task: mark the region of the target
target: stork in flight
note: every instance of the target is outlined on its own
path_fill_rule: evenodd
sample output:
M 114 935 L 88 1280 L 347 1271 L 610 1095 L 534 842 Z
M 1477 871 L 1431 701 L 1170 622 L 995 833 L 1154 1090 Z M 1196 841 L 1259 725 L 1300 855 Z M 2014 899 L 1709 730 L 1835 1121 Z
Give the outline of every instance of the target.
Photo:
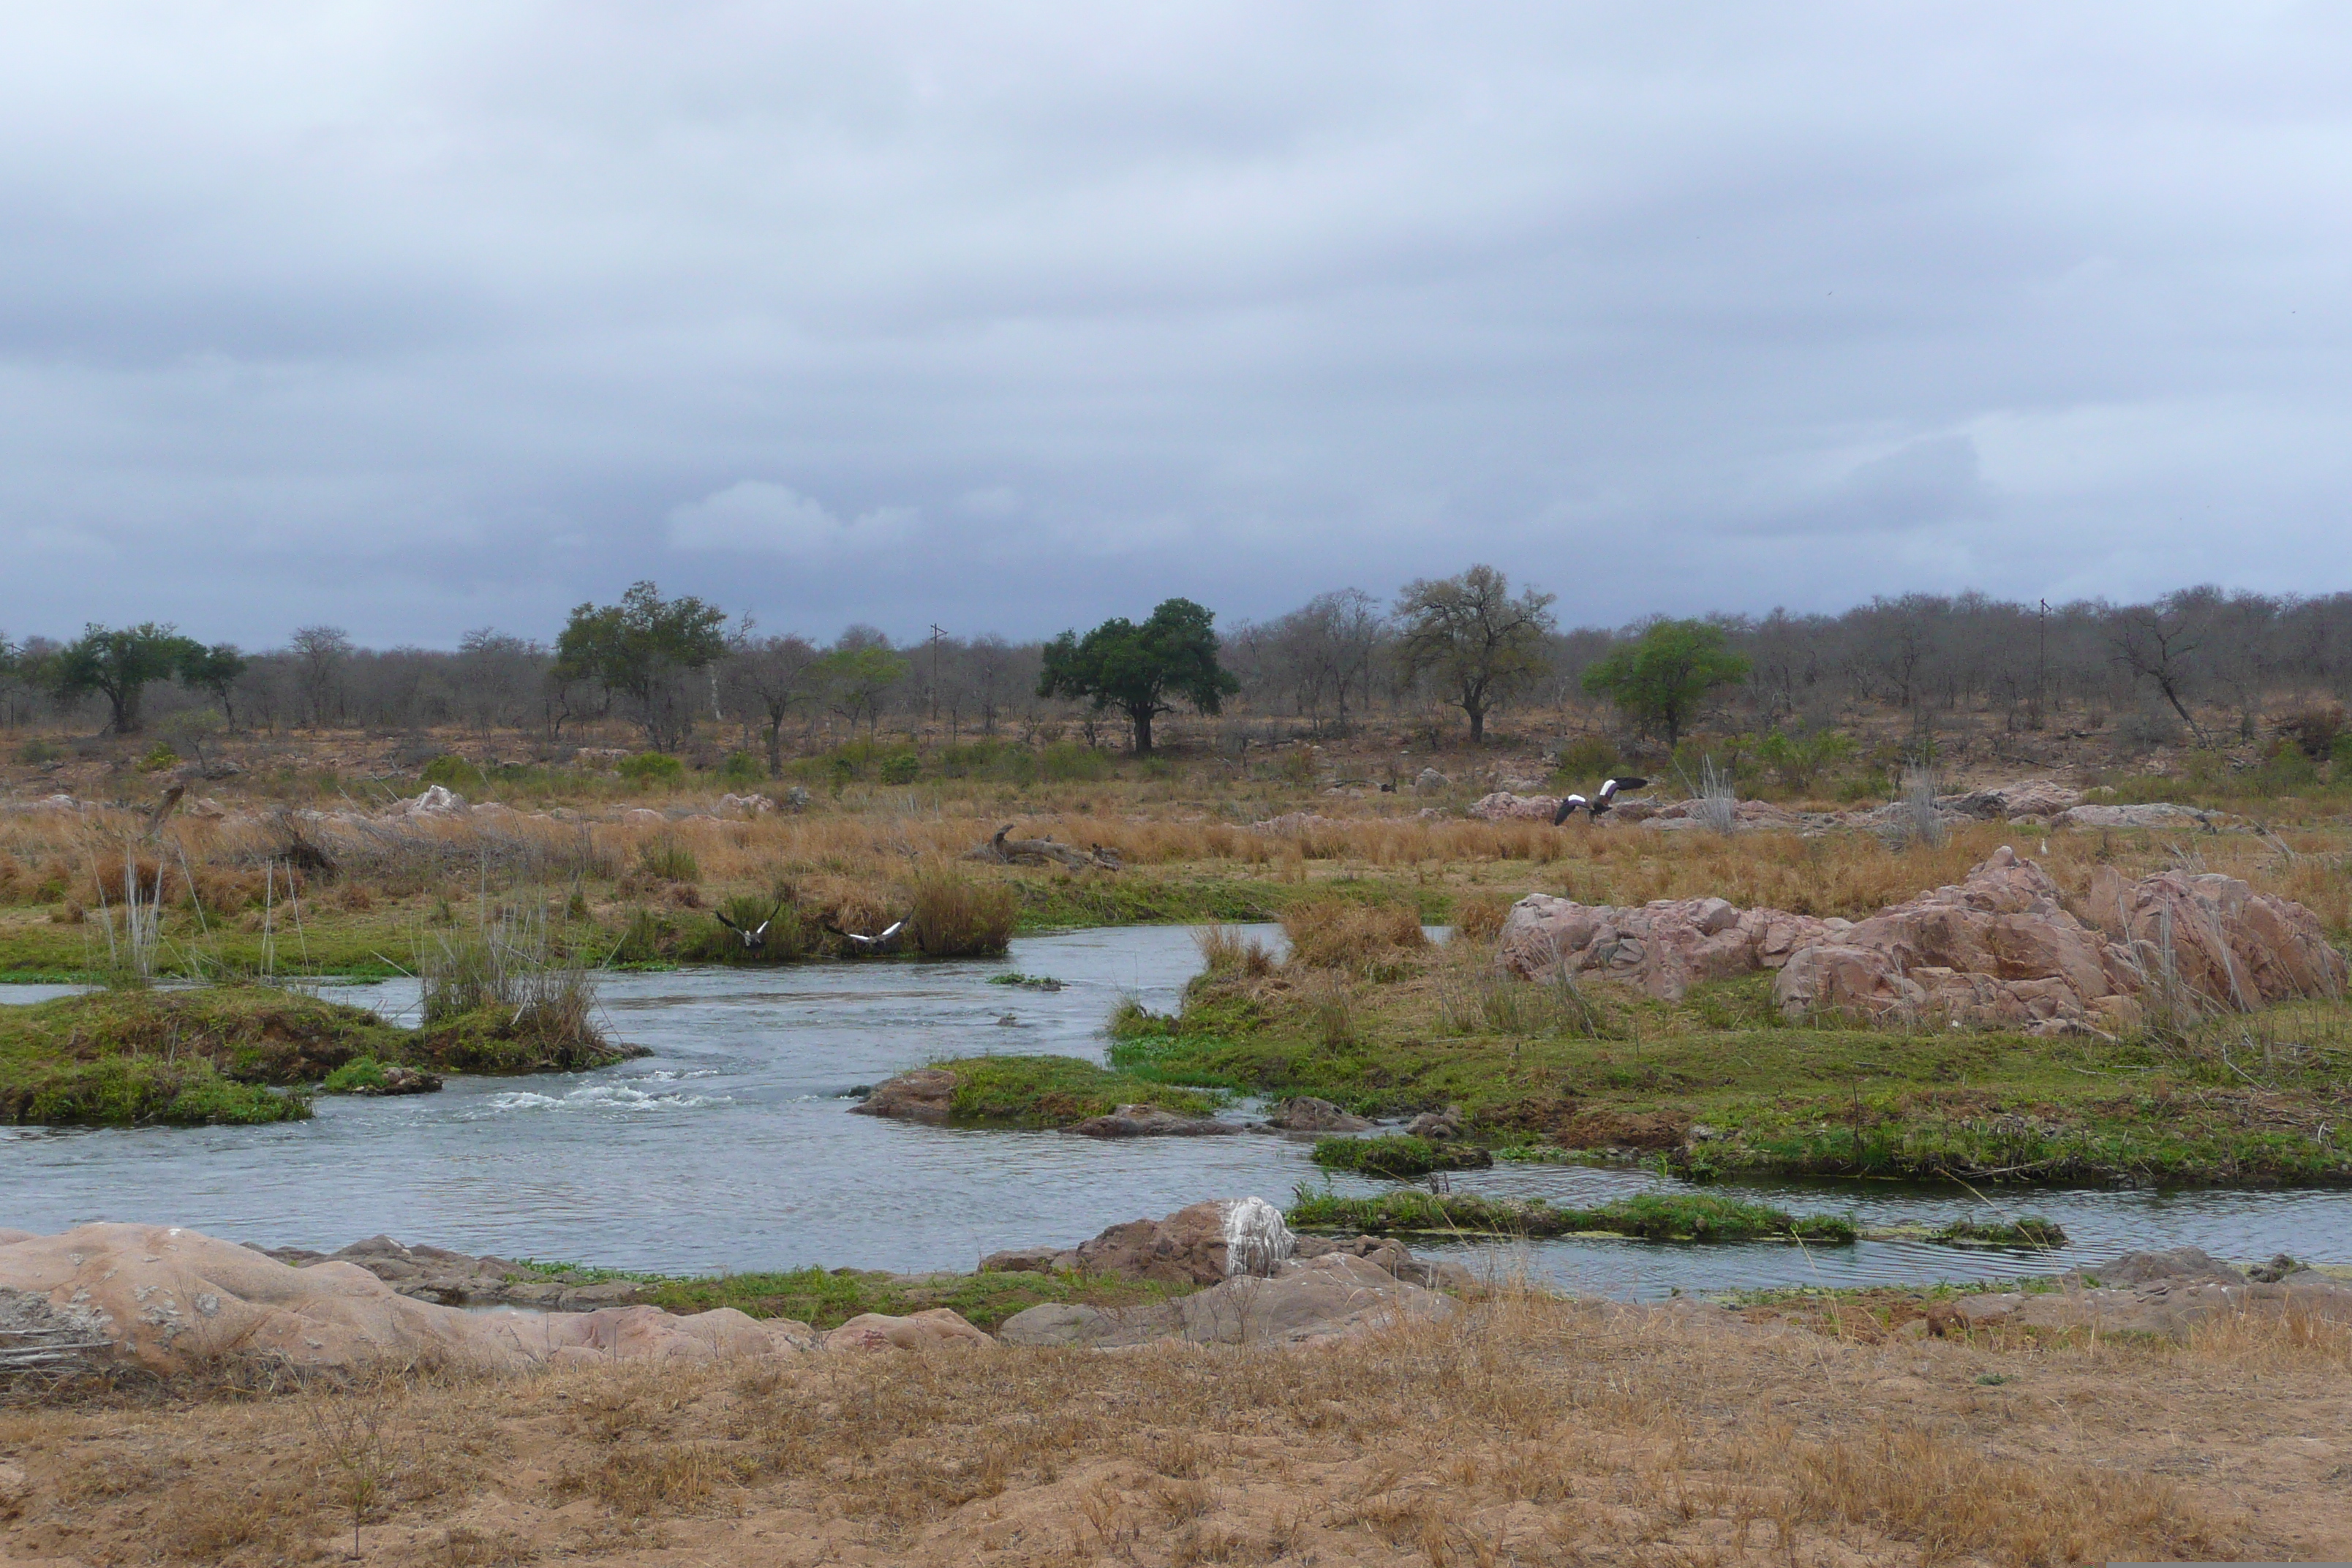
M 837 925 L 828 922 L 828 929 L 854 945 L 856 951 L 873 952 L 885 950 L 897 939 L 908 923 L 904 918 L 893 922 L 877 934 L 870 935 L 843 930 Z
M 1562 797 L 1552 819 L 1554 826 L 1561 825 L 1580 807 L 1584 807 L 1591 820 L 1611 811 L 1614 797 L 1621 792 L 1637 790 L 1645 787 L 1649 781 L 1641 777 L 1612 777 L 1608 778 L 1591 800 L 1580 795 L 1570 794 Z
M 746 952 L 757 952 L 764 950 L 768 932 L 777 913 L 781 911 L 782 904 L 781 900 L 768 917 L 754 928 L 748 928 L 738 924 L 722 911 L 713 910 L 715 918 L 725 927 L 737 934 Z

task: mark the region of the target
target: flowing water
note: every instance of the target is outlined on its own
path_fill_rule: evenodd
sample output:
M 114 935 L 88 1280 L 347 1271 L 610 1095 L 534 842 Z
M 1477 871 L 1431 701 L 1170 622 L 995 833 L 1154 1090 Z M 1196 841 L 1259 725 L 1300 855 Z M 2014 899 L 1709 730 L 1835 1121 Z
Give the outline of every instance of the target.
M 330 1248 L 377 1233 L 469 1250 L 677 1273 L 806 1266 L 967 1270 L 985 1253 L 1022 1244 L 1074 1244 L 1111 1224 L 1212 1197 L 1255 1194 L 1286 1204 L 1297 1183 L 1322 1183 L 1303 1141 L 1268 1135 L 1101 1142 L 1061 1133 L 931 1128 L 847 1114 L 852 1090 L 929 1059 L 996 1051 L 1101 1057 L 1103 1022 L 1122 995 L 1168 1010 L 1200 962 L 1188 929 L 1132 927 L 1016 940 L 1006 962 L 823 963 L 762 970 L 705 969 L 606 977 L 600 991 L 612 1032 L 655 1053 L 593 1074 L 453 1080 L 437 1095 L 377 1100 L 320 1097 L 314 1121 L 261 1128 L 0 1131 L 0 1226 L 47 1232 L 94 1219 L 170 1221 L 243 1240 Z M 2191 1244 L 2241 1260 L 2286 1251 L 2316 1262 L 2352 1263 L 2352 1194 L 2342 1191 L 2153 1193 L 1965 1191 L 1887 1183 L 1778 1183 L 1735 1189 L 1790 1209 L 1848 1212 L 1873 1226 L 2030 1212 L 2058 1219 L 2073 1239 L 2057 1255 L 1866 1241 L 1850 1247 L 1689 1246 L 1580 1239 L 1454 1248 L 1473 1263 L 1590 1292 L 1630 1297 L 1759 1286 L 1931 1282 L 2040 1273 L 2137 1247 Z M 1457 1190 L 1584 1204 L 1675 1184 L 1639 1171 L 1507 1165 L 1454 1178 Z M 415 1009 L 414 983 L 327 987 L 326 994 L 400 1016 Z M 1053 993 L 990 984 L 1009 968 L 1063 981 Z M 0 1000 L 36 1001 L 61 987 L 0 987 Z M 1384 1184 L 1339 1175 L 1339 1190 L 1375 1192 Z

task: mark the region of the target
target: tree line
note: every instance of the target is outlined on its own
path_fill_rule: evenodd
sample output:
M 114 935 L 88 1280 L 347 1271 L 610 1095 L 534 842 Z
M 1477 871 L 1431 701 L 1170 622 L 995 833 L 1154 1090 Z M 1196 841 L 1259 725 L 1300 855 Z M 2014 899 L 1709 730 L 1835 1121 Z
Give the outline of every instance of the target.
M 0 637 L 0 725 L 16 729 L 59 715 L 130 735 L 158 721 L 184 731 L 465 727 L 487 734 L 526 731 L 558 744 L 613 720 L 626 721 L 656 751 L 677 751 L 701 728 L 751 741 L 776 768 L 787 749 L 897 728 L 1032 739 L 1041 725 L 1073 726 L 1087 743 L 1151 749 L 1160 715 L 1244 713 L 1336 737 L 1373 722 L 1485 740 L 1496 714 L 1540 712 L 1577 723 L 1615 721 L 1669 742 L 1708 724 L 1796 735 L 1832 730 L 1859 710 L 1902 711 L 1925 732 L 1964 712 L 2022 731 L 2095 712 L 2154 741 L 2183 733 L 2203 745 L 2256 739 L 2270 708 L 2352 698 L 2352 593 L 2305 598 L 2189 587 L 2143 604 L 2011 602 L 1979 594 L 1877 598 L 1840 614 L 1654 617 L 1622 627 L 1559 627 L 1552 596 L 1476 565 L 1454 577 L 1410 582 L 1388 603 L 1355 587 L 1322 594 L 1285 616 L 1219 627 L 1206 606 L 1171 598 L 1139 622 L 1119 618 L 1039 643 L 943 631 L 907 643 L 858 625 L 824 645 L 641 582 L 611 605 L 582 604 L 550 642 L 488 627 L 467 634 L 455 650 L 362 648 L 333 626 L 303 626 L 275 650 L 203 644 L 163 624 L 89 627 L 71 641 Z

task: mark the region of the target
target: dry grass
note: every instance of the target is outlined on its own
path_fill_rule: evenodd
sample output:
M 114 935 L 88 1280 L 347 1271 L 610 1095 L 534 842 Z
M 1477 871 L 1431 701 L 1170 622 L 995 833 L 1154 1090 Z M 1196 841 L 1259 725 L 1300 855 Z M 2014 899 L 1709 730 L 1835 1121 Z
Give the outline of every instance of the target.
M 913 883 L 909 908 L 915 940 L 920 951 L 930 957 L 964 957 L 999 954 L 1005 952 L 1019 915 L 1018 900 L 1008 888 L 950 867 L 934 866 L 917 875 Z
M 1401 903 L 1365 903 L 1336 899 L 1313 899 L 1294 903 L 1284 910 L 1281 923 L 1290 944 L 1290 962 L 1305 967 L 1361 969 L 1385 964 L 1424 951 L 1429 945 L 1416 909 Z
M 1467 1329 L 1413 1327 L 1322 1351 L 1156 1349 L 1121 1355 L 1031 1351 L 824 1358 L 781 1365 L 598 1368 L 501 1383 L 433 1382 L 230 1404 L 26 1411 L 0 1415 L 0 1444 L 31 1476 L 7 1550 L 84 1561 L 303 1562 L 349 1550 L 352 1471 L 329 1439 L 355 1401 L 373 1412 L 360 1547 L 383 1563 L 818 1562 L 1566 1563 L 1932 1563 L 2033 1565 L 2118 1559 L 2342 1555 L 2352 1543 L 2352 1510 L 2336 1481 L 2346 1347 L 2340 1326 L 2249 1319 L 2213 1323 L 2181 1346 L 1862 1339 L 1700 1312 L 1630 1310 L 1506 1292 Z
M 1260 941 L 1244 937 L 1232 927 L 1212 923 L 1195 933 L 1195 944 L 1202 960 L 1203 971 L 1209 973 L 1258 979 L 1270 975 L 1276 966 L 1271 952 Z

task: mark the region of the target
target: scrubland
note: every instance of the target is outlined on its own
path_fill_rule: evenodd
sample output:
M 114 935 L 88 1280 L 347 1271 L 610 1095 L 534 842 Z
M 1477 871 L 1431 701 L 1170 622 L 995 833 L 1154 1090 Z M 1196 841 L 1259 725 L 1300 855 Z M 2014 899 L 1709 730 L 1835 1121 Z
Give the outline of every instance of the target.
M 2207 1321 L 2182 1342 L 2014 1334 L 1920 1338 L 1908 1314 L 1801 1302 L 1741 1311 L 1572 1303 L 1504 1287 L 1475 1305 L 1465 1325 L 1405 1325 L 1331 1348 L 1154 1348 L 1118 1353 L 1010 1348 L 816 1357 L 780 1366 L 618 1364 L 486 1383 L 419 1371 L 343 1386 L 86 1391 L 68 1402 L 0 1411 L 0 1451 L 11 1467 L 0 1545 L 10 1560 L 255 1564 L 361 1558 L 383 1563 L 1236 1563 L 2048 1564 L 2127 1560 L 2339 1558 L 2352 1552 L 2343 1401 L 2352 1347 L 2343 1324 L 2252 1314 Z

